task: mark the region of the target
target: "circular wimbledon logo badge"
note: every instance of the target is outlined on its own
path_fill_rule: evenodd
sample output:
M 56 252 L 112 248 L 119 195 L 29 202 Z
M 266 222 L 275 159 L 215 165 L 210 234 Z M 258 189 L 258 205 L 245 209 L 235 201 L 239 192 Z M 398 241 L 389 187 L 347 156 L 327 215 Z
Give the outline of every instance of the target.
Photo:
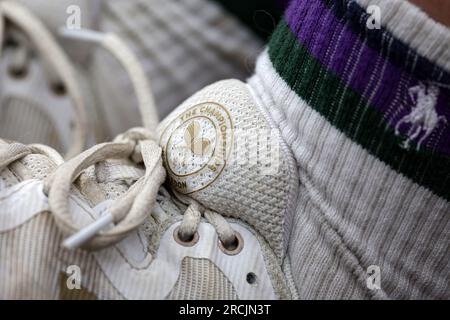
M 171 185 L 180 193 L 187 194 L 204 189 L 218 178 L 225 166 L 227 158 L 229 154 L 233 136 L 233 125 L 228 111 L 222 106 L 213 102 L 206 102 L 194 106 L 186 110 L 168 125 L 161 138 L 161 142 L 164 152 L 164 161 L 168 174 Z

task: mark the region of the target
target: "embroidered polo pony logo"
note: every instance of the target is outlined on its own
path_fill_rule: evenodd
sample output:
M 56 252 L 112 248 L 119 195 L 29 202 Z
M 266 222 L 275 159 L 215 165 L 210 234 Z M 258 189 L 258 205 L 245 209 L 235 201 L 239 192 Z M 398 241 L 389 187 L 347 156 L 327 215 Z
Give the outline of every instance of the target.
M 409 149 L 411 141 L 418 141 L 416 149 L 418 151 L 423 143 L 439 125 L 440 122 L 447 123 L 445 116 L 439 116 L 436 110 L 436 106 L 440 91 L 436 85 L 432 84 L 427 87 L 424 83 L 420 82 L 417 86 L 412 87 L 408 90 L 409 96 L 414 105 L 411 109 L 410 113 L 401 118 L 395 127 L 395 134 L 400 136 L 400 130 L 401 126 L 409 126 L 407 133 L 407 139 L 400 144 L 401 148 Z

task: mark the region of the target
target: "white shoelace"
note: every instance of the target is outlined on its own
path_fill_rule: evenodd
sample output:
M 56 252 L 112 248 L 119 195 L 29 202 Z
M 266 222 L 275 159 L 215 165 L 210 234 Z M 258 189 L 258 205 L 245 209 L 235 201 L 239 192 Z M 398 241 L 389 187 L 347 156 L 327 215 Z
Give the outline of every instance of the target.
M 44 193 L 48 194 L 50 208 L 58 225 L 64 234 L 73 235 L 63 244 L 69 248 L 81 247 L 91 249 L 99 249 L 117 242 L 124 238 L 130 231 L 135 229 L 144 222 L 154 205 L 158 191 L 165 178 L 165 171 L 162 164 L 161 150 L 147 129 L 137 128 L 130 130 L 116 138 L 114 142 L 98 144 L 61 165 L 44 183 Z M 129 190 L 113 203 L 106 213 L 88 227 L 77 226 L 72 219 L 69 207 L 69 195 L 72 183 L 84 169 L 101 161 L 116 158 L 130 158 L 136 163 L 144 162 L 145 174 L 131 186 Z M 115 226 L 99 234 L 99 232 L 112 222 Z
M 239 236 L 233 229 L 223 216 L 214 211 L 205 208 L 192 198 L 175 193 L 178 199 L 183 202 L 189 204 L 184 214 L 182 222 L 177 231 L 178 233 L 178 238 L 183 242 L 189 243 L 194 240 L 201 220 L 202 214 L 210 224 L 214 227 L 221 242 L 224 248 L 230 252 L 236 249 L 239 244 Z

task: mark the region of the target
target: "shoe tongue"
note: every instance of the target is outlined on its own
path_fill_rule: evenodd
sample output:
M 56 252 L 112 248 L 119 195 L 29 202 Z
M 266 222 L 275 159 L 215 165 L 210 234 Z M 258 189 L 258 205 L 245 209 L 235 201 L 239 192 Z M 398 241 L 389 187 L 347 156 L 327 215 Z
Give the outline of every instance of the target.
M 128 159 L 110 159 L 99 162 L 83 171 L 83 172 L 75 182 L 75 184 L 80 192 L 92 207 L 108 200 L 115 200 L 117 199 L 129 190 L 129 189 L 138 179 L 144 175 L 145 170 Z
M 161 123 L 158 129 L 160 145 L 163 149 L 163 158 L 170 186 L 179 193 L 190 196 L 206 207 L 228 217 L 237 218 L 247 223 L 262 235 L 279 257 L 283 257 L 286 247 L 289 230 L 293 190 L 298 182 L 292 156 L 281 139 L 278 130 L 271 124 L 271 120 L 255 102 L 246 84 L 236 80 L 225 80 L 206 87 L 185 101 Z

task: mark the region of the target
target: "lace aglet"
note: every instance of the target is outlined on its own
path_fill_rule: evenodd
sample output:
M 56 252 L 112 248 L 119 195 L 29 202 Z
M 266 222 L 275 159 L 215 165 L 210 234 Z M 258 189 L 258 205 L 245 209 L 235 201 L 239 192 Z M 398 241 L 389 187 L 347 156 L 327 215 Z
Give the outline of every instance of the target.
M 69 38 L 76 39 L 82 41 L 94 43 L 101 43 L 105 36 L 105 34 L 100 32 L 88 29 L 69 29 L 65 27 L 61 27 L 58 31 L 59 31 L 59 35 L 65 38 Z
M 101 230 L 113 222 L 113 217 L 110 213 L 106 213 L 94 222 L 88 225 L 76 233 L 64 240 L 62 244 L 64 248 L 72 250 L 76 249 L 86 242 L 94 236 Z

